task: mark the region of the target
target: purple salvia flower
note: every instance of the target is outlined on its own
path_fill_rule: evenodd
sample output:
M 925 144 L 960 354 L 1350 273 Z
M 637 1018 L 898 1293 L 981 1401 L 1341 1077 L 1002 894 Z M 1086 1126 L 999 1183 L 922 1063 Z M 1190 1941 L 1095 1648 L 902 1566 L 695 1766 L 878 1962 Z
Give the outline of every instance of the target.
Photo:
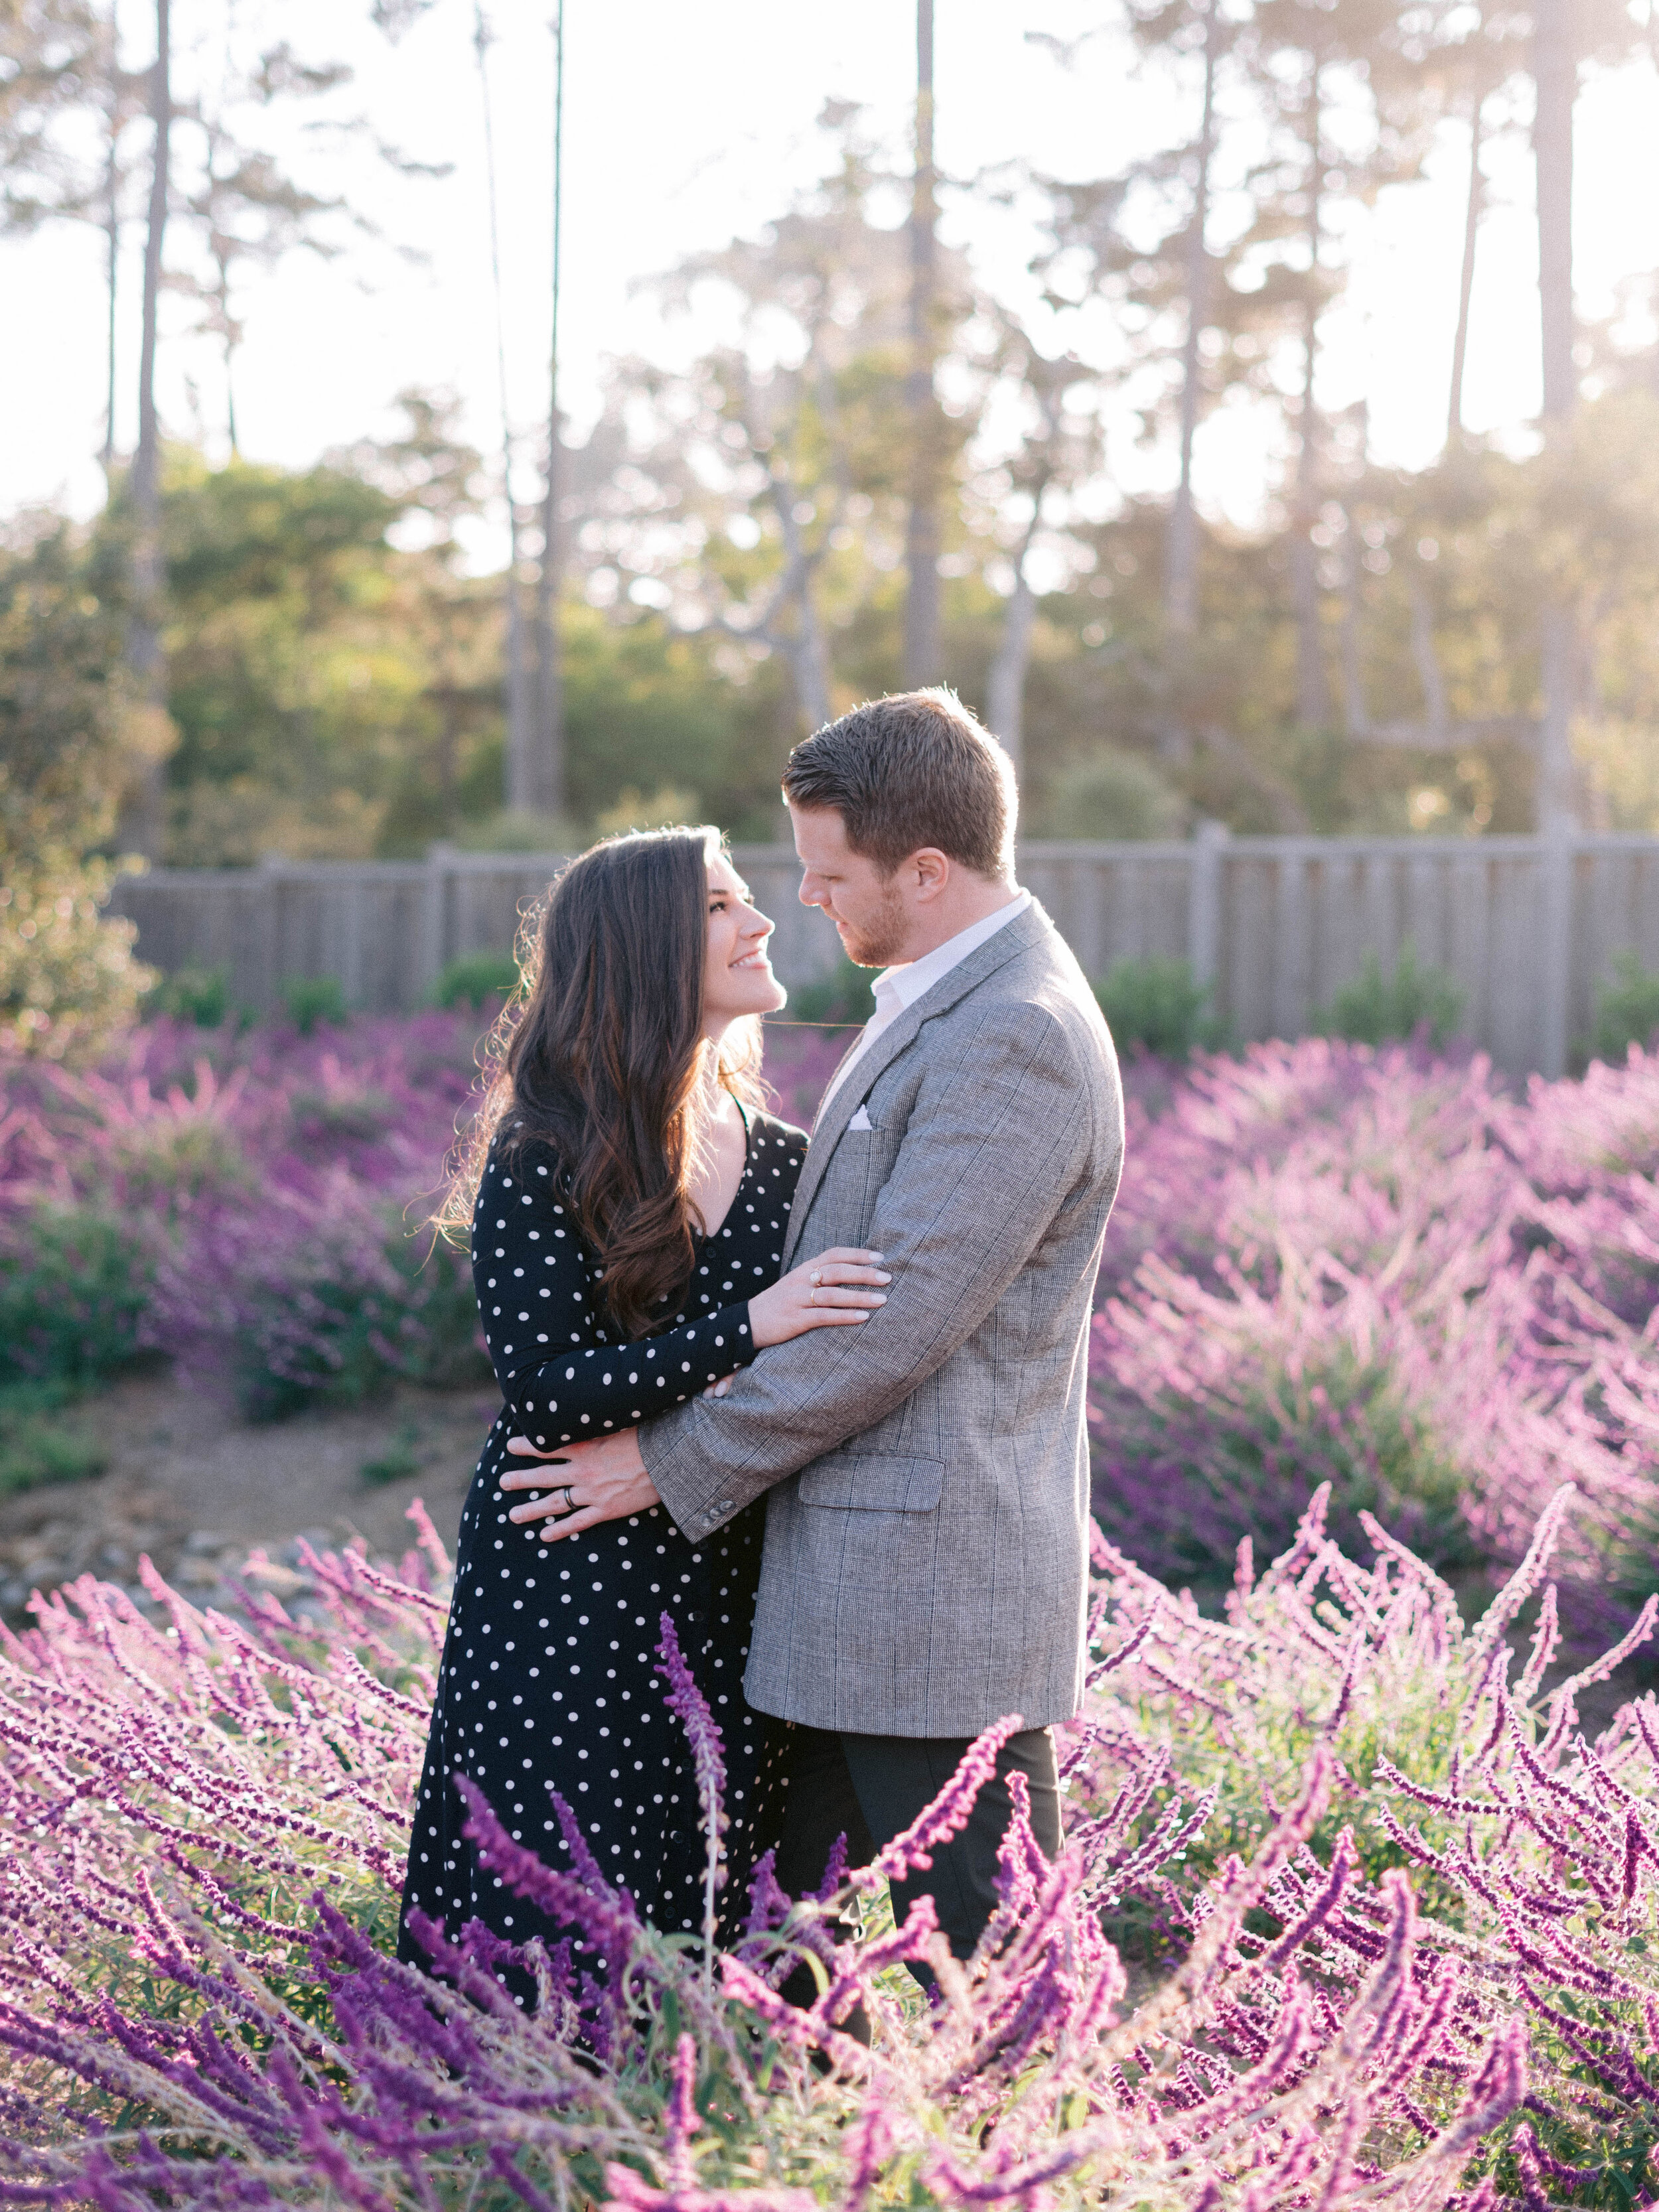
M 875 1887 L 881 1880 L 902 1879 L 912 1871 L 932 1868 L 931 1848 L 956 1836 L 966 1825 L 979 1792 L 994 1771 L 997 1756 L 1005 1742 L 1024 1726 L 1021 1715 L 1008 1715 L 981 1733 L 967 1751 L 950 1781 L 908 1827 L 886 1845 L 869 1868 L 859 1871 L 853 1878 L 860 1887 Z
M 712 1965 L 717 1928 L 715 1899 L 726 1875 L 720 1862 L 720 1838 L 726 1824 L 723 1802 L 726 1785 L 723 1737 L 683 1655 L 672 1615 L 665 1611 L 660 1615 L 658 1668 L 668 1682 L 667 1701 L 686 1730 L 702 1807 L 706 1844 L 703 1923 L 705 1989 L 712 1987 Z

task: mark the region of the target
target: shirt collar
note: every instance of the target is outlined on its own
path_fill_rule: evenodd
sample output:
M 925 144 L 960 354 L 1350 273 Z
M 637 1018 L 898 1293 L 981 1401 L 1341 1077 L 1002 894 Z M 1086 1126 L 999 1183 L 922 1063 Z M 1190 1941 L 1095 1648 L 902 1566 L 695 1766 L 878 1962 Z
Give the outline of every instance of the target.
M 976 921 L 916 961 L 884 969 L 871 986 L 878 1010 L 894 1014 L 913 1004 L 976 948 L 1031 907 L 1030 893 L 1020 892 L 1011 902 Z

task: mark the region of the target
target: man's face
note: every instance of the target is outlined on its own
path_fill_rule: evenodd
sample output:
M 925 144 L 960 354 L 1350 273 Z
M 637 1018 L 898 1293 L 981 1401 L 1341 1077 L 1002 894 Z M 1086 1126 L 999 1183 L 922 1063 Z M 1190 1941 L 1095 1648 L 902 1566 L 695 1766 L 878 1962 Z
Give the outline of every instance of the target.
M 799 895 L 803 904 L 821 908 L 836 924 L 845 952 L 855 964 L 878 969 L 904 960 L 910 921 L 897 877 L 884 877 L 872 860 L 849 849 L 842 814 L 835 808 L 803 808 L 789 805 L 796 848 L 805 872 Z

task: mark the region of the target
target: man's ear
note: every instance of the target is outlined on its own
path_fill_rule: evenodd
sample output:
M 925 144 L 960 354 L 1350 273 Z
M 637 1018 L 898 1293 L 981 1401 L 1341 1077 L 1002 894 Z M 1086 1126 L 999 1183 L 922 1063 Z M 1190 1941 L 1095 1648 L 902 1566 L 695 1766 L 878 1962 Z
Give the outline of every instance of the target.
M 924 848 L 914 854 L 907 865 L 915 873 L 916 896 L 921 902 L 930 902 L 944 890 L 949 879 L 951 864 L 947 855 L 938 848 Z

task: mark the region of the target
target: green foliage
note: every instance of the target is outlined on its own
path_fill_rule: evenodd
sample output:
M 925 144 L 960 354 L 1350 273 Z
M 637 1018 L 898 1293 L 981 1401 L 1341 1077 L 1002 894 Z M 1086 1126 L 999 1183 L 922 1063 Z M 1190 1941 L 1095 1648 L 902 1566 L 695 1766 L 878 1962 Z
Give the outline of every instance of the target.
M 165 1017 L 189 1022 L 199 1028 L 214 1029 L 222 1025 L 230 1012 L 228 968 L 220 966 L 209 969 L 185 968 L 161 976 L 144 998 L 143 1011 L 146 1018 Z
M 1058 839 L 1141 841 L 1179 836 L 1186 810 L 1182 797 L 1146 757 L 1113 745 L 1099 746 L 1048 781 L 1041 803 L 1028 823 L 1028 833 Z
M 8 880 L 0 886 L 0 1044 L 22 1054 L 70 1061 L 94 1060 L 113 1036 L 131 1025 L 150 975 L 132 956 L 136 932 L 131 922 L 104 915 L 117 872 L 106 862 L 61 849 L 9 865 Z
M 118 603 L 111 576 L 67 524 L 0 550 L 0 1046 L 27 1054 L 58 1060 L 94 1057 L 111 1035 L 131 1024 L 149 975 L 132 957 L 132 926 L 104 915 L 117 871 L 94 850 L 111 834 L 122 788 L 122 751 L 142 751 L 140 720 L 123 712 L 118 678 Z
M 404 1421 L 383 1451 L 362 1462 L 358 1470 L 360 1480 L 368 1487 L 381 1487 L 409 1478 L 418 1472 L 422 1462 L 418 1449 L 419 1431 L 416 1424 Z
M 1588 1057 L 1613 1064 L 1624 1060 L 1632 1044 L 1646 1046 L 1659 1029 L 1659 975 L 1643 969 L 1635 953 L 1618 955 L 1613 962 L 1614 980 L 1598 988 L 1595 995 L 1594 1024 Z
M 238 1401 L 249 1420 L 276 1422 L 317 1406 L 351 1408 L 382 1402 L 399 1381 L 451 1389 L 487 1379 L 490 1370 L 477 1342 L 477 1310 L 469 1274 L 447 1247 L 409 1237 L 399 1225 L 388 1226 L 381 1243 L 367 1249 L 354 1231 L 288 1258 L 257 1298 L 240 1344 L 241 1363 L 235 1379 Z
M 282 987 L 282 1000 L 286 1014 L 301 1036 L 310 1036 L 320 1022 L 340 1026 L 349 1018 L 343 988 L 337 977 L 325 975 L 289 978 Z
M 443 968 L 432 991 L 432 1004 L 448 1011 L 464 1004 L 478 1012 L 490 999 L 509 997 L 519 984 L 519 969 L 514 955 L 508 951 L 482 951 L 454 958 Z
M 1463 995 L 1455 981 L 1443 970 L 1419 968 L 1413 945 L 1407 939 L 1391 973 L 1385 976 L 1375 952 L 1367 955 L 1358 977 L 1334 993 L 1329 1006 L 1315 1015 L 1310 1032 L 1375 1045 L 1391 1040 L 1409 1040 L 1421 1034 L 1437 1047 L 1453 1032 L 1462 1009 Z
M 830 1024 L 862 1024 L 872 1012 L 872 971 L 856 965 L 843 954 L 832 975 L 826 979 L 792 989 L 783 1018 L 799 1022 Z
M 36 1206 L 25 1217 L 9 1249 L 0 1252 L 0 1385 L 37 1382 L 88 1389 L 107 1379 L 136 1356 L 152 1268 L 143 1244 L 126 1222 L 91 1207 Z
M 1184 1062 L 1195 1048 L 1217 1048 L 1223 1041 L 1223 1029 L 1211 1010 L 1212 985 L 1198 981 L 1185 958 L 1121 958 L 1092 988 L 1120 1050 L 1138 1047 L 1158 1057 Z
M 38 1383 L 0 1385 L 0 1495 L 51 1484 L 84 1480 L 103 1473 L 108 1463 L 108 1449 L 95 1431 L 67 1413 L 75 1395 L 61 1385 Z

